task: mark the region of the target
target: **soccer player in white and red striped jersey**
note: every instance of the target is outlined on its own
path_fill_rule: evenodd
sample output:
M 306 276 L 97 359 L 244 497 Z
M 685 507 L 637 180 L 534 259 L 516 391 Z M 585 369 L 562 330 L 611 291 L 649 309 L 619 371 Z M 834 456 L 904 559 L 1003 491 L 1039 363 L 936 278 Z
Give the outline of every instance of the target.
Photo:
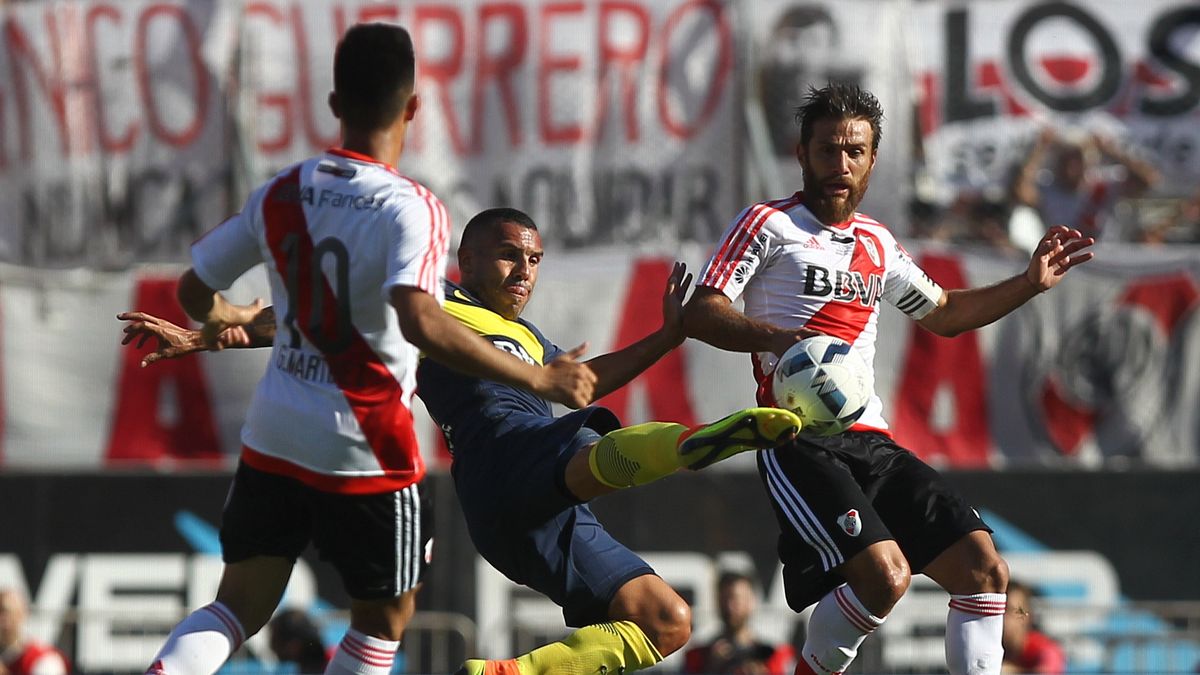
M 417 110 L 412 40 L 403 28 L 380 23 L 352 26 L 336 49 L 330 106 L 341 123 L 342 145 L 287 168 L 252 193 L 242 210 L 192 245 L 193 266 L 179 279 L 179 302 L 212 342 L 229 328 L 249 324 L 261 307 L 232 305 L 219 293 L 260 261 L 266 263 L 274 309 L 274 330 L 252 331 L 273 347 L 270 363 L 255 393 L 242 434 L 243 451 L 223 515 L 220 535 L 225 566 L 215 601 L 195 611 L 173 629 L 148 672 L 169 675 L 199 675 L 215 672 L 234 650 L 267 622 L 281 597 L 297 557 L 310 542 L 336 567 L 351 598 L 351 624 L 325 672 L 387 675 L 414 604 L 428 552 L 418 487 L 424 473 L 409 408 L 414 389 L 418 350 L 465 373 L 521 387 L 554 401 L 580 407 L 594 395 L 595 373 L 575 360 L 582 347 L 542 367 L 513 359 L 445 313 L 441 307 L 450 225 L 445 207 L 429 190 L 396 171 L 408 125 Z
M 796 341 L 814 334 L 828 334 L 850 342 L 869 364 L 873 362 L 880 300 L 885 300 L 935 334 L 951 336 L 989 324 L 1057 284 L 1069 269 L 1090 259 L 1093 240 L 1061 225 L 1045 233 L 1025 272 L 986 288 L 945 291 L 921 270 L 885 226 L 855 211 L 868 186 L 882 132 L 882 110 L 875 96 L 855 86 L 836 83 L 811 92 L 796 114 L 801 127 L 797 155 L 803 171 L 804 189 L 788 198 L 754 204 L 732 222 L 704 271 L 684 315 L 687 333 L 719 348 L 751 353 L 761 404 L 770 405 L 769 378 L 779 356 Z M 865 413 L 851 430 L 828 438 L 802 434 L 792 445 L 759 452 L 758 467 L 781 527 L 780 546 L 788 604 L 798 612 L 816 602 L 796 675 L 829 675 L 846 671 L 865 637 L 879 627 L 909 585 L 912 572 L 927 574 L 951 594 L 945 653 L 952 675 L 990 675 L 1000 673 L 1007 567 L 995 548 L 988 528 L 963 498 L 934 470 L 892 440 L 878 397 L 874 395 Z M 742 296 L 744 312 L 731 304 Z

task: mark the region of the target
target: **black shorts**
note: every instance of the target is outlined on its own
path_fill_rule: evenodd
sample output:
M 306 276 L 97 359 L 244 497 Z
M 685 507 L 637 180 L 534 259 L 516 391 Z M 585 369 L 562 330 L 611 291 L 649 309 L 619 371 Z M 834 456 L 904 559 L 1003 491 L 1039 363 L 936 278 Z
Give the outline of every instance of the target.
M 932 468 L 884 434 L 872 432 L 849 432 L 830 437 L 801 437 L 790 444 L 758 453 L 758 468 L 781 529 L 779 544 L 788 605 L 799 612 L 845 581 L 834 570 L 873 543 L 894 539 L 916 574 L 959 539 L 976 530 L 991 531 L 969 504 Z
M 295 561 L 311 540 L 322 559 L 330 562 L 338 571 L 348 594 L 356 600 L 391 599 L 415 587 L 424 577 L 432 550 L 432 514 L 416 484 L 394 492 L 358 495 L 339 494 L 317 490 L 289 477 L 264 472 L 239 463 L 222 517 L 220 538 L 225 563 L 235 563 L 257 556 L 284 557 Z

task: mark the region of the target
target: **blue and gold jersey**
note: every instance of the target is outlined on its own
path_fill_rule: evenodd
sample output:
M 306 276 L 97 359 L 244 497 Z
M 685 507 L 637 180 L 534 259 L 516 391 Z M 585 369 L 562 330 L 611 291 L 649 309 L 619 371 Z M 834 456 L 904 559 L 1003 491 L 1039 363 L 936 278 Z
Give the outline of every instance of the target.
M 428 358 L 422 358 L 417 375 L 419 394 L 430 414 L 442 429 L 453 452 L 465 442 L 476 444 L 490 440 L 517 429 L 553 421 L 553 411 L 549 402 L 527 391 L 507 385 L 462 374 Z M 532 364 L 544 365 L 561 355 L 561 350 L 543 336 L 535 326 L 523 319 L 509 320 L 488 309 L 463 288 L 451 282 L 446 282 L 444 307 L 447 312 L 497 347 Z

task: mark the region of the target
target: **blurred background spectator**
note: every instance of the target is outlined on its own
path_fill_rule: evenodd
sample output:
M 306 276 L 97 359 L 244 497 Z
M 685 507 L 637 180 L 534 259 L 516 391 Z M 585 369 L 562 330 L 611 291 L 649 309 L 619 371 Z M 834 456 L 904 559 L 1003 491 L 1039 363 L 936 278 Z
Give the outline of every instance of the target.
M 1011 580 L 1008 587 L 1007 610 L 1004 618 L 1002 642 L 1004 650 L 1003 673 L 1060 674 L 1066 671 L 1066 659 L 1063 649 L 1055 640 L 1038 630 L 1032 603 L 1035 594 L 1030 587 L 1018 581 Z
M 690 674 L 789 675 L 795 665 L 795 654 L 791 645 L 772 645 L 758 639 L 749 625 L 758 606 L 759 596 L 757 586 L 751 577 L 740 572 L 726 571 L 720 575 L 717 585 L 718 609 L 722 626 L 720 634 L 709 643 L 685 651 L 684 672 Z
M 29 607 L 25 596 L 14 588 L 0 589 L 0 675 L 64 675 L 70 670 L 62 653 L 53 646 L 36 641 L 26 636 L 26 625 Z
M 1042 221 L 1043 228 L 1058 224 L 1067 224 L 1099 239 L 1118 241 L 1137 240 L 1138 225 L 1113 218 L 1115 205 L 1121 200 L 1140 197 L 1160 183 L 1160 174 L 1150 163 L 1125 150 L 1111 137 L 1093 132 L 1081 138 L 1057 133 L 1047 126 L 1042 130 L 1015 176 L 1012 191 L 1015 204 L 1032 208 Z

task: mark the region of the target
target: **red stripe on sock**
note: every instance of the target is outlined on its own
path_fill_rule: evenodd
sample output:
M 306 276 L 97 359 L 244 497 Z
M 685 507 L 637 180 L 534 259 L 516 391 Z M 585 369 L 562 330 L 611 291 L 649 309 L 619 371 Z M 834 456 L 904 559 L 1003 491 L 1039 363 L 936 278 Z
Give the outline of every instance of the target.
M 850 600 L 843 595 L 843 589 L 840 587 L 834 591 L 835 599 L 843 615 L 857 628 L 865 634 L 871 633 L 875 628 L 874 624 L 861 614 L 853 605 Z
M 233 650 L 236 650 L 244 640 L 241 631 L 238 629 L 236 619 L 228 617 L 218 608 L 211 604 L 203 607 L 202 609 L 206 610 L 218 619 L 221 624 L 225 626 L 228 636 L 234 641 Z
M 370 645 L 363 641 L 358 639 L 351 635 L 348 634 L 344 636 L 344 640 L 349 641 L 355 646 L 367 653 L 375 653 L 389 658 L 393 658 L 395 652 Z
M 950 608 L 968 613 L 984 616 L 994 616 L 1004 614 L 1006 607 L 1006 603 L 996 602 L 970 602 L 954 599 L 949 602 Z
M 394 656 L 386 658 L 372 655 L 366 653 L 350 641 L 349 635 L 345 637 L 341 644 L 341 649 L 355 659 L 366 664 L 384 668 L 390 668 L 394 660 Z

